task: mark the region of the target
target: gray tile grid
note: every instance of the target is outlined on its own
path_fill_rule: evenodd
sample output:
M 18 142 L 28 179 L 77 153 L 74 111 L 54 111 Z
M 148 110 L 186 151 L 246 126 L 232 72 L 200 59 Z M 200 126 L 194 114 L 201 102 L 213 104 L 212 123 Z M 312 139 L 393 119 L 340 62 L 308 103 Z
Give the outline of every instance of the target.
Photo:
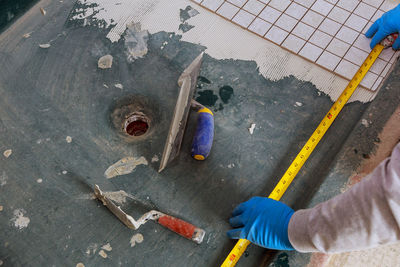
M 349 80 L 352 78 L 366 57 L 370 53 L 369 40 L 364 35 L 373 22 L 385 12 L 398 5 L 389 0 L 260 0 L 192 0 L 211 11 L 240 26 L 312 62 Z M 361 83 L 363 87 L 375 91 L 387 74 L 400 52 L 395 52 L 391 49 L 385 49 Z

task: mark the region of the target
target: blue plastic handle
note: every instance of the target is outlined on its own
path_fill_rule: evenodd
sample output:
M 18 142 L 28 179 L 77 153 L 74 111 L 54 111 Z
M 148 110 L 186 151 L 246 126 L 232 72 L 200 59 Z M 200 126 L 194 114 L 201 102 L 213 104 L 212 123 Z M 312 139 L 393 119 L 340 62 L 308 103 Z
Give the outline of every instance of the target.
M 214 120 L 213 113 L 207 108 L 203 108 L 198 111 L 198 120 L 196 129 L 192 145 L 192 149 L 191 153 L 193 158 L 197 160 L 205 160 L 209 156 L 211 149 L 213 141 L 214 131 Z

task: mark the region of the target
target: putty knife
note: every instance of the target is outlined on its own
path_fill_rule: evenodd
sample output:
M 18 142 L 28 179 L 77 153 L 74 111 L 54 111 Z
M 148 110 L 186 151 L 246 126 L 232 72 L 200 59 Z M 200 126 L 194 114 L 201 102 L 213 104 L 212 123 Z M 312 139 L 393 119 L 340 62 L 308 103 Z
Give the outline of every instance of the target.
M 151 210 L 142 215 L 137 221 L 131 216 L 127 214 L 111 200 L 105 196 L 105 195 L 100 189 L 98 185 L 95 185 L 94 192 L 96 198 L 102 201 L 103 205 L 107 207 L 117 218 L 129 228 L 136 230 L 142 225 L 146 223 L 147 221 L 152 220 L 174 232 L 182 236 L 199 244 L 203 241 L 205 235 L 205 231 L 187 222 L 182 220 L 155 210 Z
M 213 113 L 207 108 L 193 100 L 193 97 L 204 53 L 203 52 L 184 70 L 178 80 L 178 84 L 180 87 L 180 91 L 168 135 L 165 145 L 159 169 L 159 173 L 166 167 L 168 163 L 172 161 L 179 153 L 189 113 L 191 107 L 197 110 L 198 116 L 197 125 L 192 145 L 192 157 L 198 160 L 203 160 L 207 158 L 211 150 L 214 132 L 214 120 Z

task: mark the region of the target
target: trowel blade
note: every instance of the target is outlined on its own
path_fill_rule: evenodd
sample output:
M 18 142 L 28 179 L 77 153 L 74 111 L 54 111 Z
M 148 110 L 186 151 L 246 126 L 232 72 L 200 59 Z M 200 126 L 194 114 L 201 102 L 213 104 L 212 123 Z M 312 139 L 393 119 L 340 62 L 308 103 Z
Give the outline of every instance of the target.
M 191 103 L 194 93 L 196 86 L 197 78 L 199 74 L 203 56 L 204 52 L 202 52 L 182 73 L 178 80 L 178 84 L 180 87 L 180 91 L 174 113 L 165 145 L 159 169 L 159 173 L 166 167 L 168 163 L 172 161 L 179 153 L 190 109 Z

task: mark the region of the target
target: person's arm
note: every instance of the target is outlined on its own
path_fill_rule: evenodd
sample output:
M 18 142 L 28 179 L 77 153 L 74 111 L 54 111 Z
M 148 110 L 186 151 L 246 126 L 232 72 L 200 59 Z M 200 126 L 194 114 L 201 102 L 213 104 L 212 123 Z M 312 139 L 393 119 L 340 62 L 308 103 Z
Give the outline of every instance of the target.
M 392 243 L 400 240 L 400 142 L 393 151 L 392 156 L 384 161 L 369 175 L 360 182 L 344 193 L 333 198 L 310 209 L 296 211 L 290 220 L 288 229 L 289 239 L 295 249 L 302 252 L 326 252 L 331 253 L 365 249 L 384 244 Z
M 255 197 L 239 205 L 234 211 L 230 223 L 235 229 L 228 231 L 228 236 L 235 239 L 242 238 L 264 247 L 273 249 L 286 250 L 296 249 L 301 252 L 326 252 L 331 253 L 365 249 L 379 245 L 392 243 L 400 240 L 400 142 L 393 151 L 392 156 L 384 161 L 369 175 L 346 192 L 318 205 L 313 208 L 301 210 L 295 212 L 285 204 L 271 199 L 260 197 Z

